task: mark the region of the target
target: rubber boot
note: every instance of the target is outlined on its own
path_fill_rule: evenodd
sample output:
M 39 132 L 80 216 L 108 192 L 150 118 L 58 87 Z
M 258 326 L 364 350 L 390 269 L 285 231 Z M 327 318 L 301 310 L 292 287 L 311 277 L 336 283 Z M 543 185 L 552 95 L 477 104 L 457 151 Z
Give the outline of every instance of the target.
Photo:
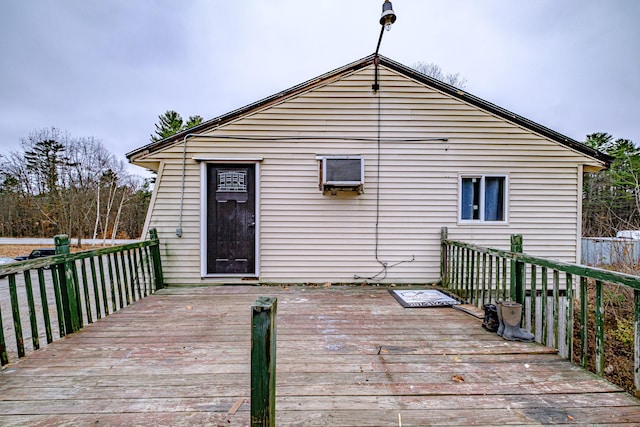
M 482 327 L 488 331 L 492 332 L 496 332 L 499 326 L 499 324 L 496 305 L 492 304 L 485 304 L 484 307 L 485 314 L 484 315 L 484 319 Z
M 504 332 L 505 326 L 502 316 L 502 301 L 496 303 L 497 314 L 498 318 L 499 324 L 497 331 L 497 335 L 502 337 Z
M 535 336 L 526 330 L 521 328 L 522 304 L 510 301 L 508 302 L 503 302 L 502 305 L 501 316 L 504 323 L 504 329 L 502 337 L 506 340 L 513 341 L 517 341 L 530 342 L 534 340 Z

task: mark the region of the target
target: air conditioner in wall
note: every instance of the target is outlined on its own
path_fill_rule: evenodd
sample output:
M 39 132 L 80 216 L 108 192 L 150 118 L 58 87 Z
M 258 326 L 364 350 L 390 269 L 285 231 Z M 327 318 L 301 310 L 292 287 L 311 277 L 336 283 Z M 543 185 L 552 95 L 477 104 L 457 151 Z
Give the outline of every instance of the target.
M 364 175 L 364 160 L 362 156 L 322 156 L 318 158 L 321 160 L 321 187 L 323 191 L 329 191 L 333 193 L 337 191 L 354 191 L 359 194 L 363 193 Z

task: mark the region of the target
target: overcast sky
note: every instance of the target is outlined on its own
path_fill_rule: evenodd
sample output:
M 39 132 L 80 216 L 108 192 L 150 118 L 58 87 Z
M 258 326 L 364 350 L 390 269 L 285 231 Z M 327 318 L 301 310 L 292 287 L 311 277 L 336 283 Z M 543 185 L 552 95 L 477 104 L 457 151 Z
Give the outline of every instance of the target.
M 377 42 L 382 0 L 326 0 L 313 2 L 296 0 L 171 0 L 10 0 L 3 3 L 0 24 L 0 154 L 16 148 L 34 130 L 55 126 L 75 137 L 92 136 L 99 139 L 118 157 L 149 142 L 158 115 L 172 108 L 185 117 L 197 114 L 209 119 L 278 92 L 373 53 Z M 586 134 L 602 131 L 640 143 L 640 0 L 393 0 L 398 21 L 384 37 L 380 53 L 409 67 L 419 61 L 437 63 L 447 72 L 460 72 L 467 80 L 466 91 L 582 142 Z

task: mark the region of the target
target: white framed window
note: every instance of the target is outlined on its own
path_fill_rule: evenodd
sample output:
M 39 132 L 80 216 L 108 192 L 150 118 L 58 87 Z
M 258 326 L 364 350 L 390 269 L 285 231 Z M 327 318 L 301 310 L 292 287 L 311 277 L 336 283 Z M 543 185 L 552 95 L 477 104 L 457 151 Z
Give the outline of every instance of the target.
M 464 223 L 467 222 L 482 222 L 503 223 L 507 221 L 508 191 L 508 175 L 481 174 L 462 174 L 459 178 L 459 221 Z

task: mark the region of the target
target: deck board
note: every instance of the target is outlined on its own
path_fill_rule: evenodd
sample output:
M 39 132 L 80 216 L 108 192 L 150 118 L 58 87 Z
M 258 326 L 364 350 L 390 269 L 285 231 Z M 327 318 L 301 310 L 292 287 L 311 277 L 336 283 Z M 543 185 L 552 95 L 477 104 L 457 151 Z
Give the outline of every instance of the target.
M 404 309 L 381 287 L 234 287 L 171 288 L 163 290 L 5 367 L 0 375 L 0 425 L 211 425 L 240 426 L 249 425 L 250 365 L 250 307 L 258 295 L 278 297 L 277 332 L 277 426 L 398 426 L 406 426 L 443 425 L 638 425 L 640 421 L 640 401 L 617 387 L 558 357 L 553 350 L 533 343 L 511 343 L 483 330 L 477 318 L 452 308 Z

